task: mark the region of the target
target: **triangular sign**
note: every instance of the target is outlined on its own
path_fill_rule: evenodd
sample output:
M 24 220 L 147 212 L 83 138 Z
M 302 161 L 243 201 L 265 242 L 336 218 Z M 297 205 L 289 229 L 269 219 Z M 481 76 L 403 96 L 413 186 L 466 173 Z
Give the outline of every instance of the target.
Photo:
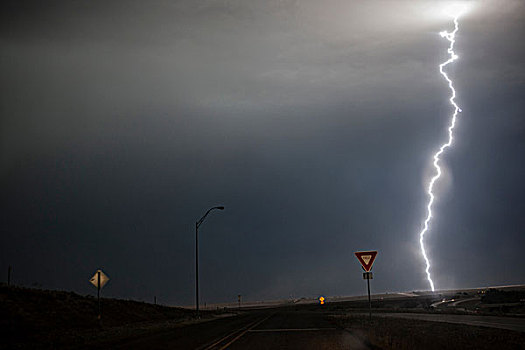
M 364 251 L 360 252 L 356 252 L 354 253 L 366 272 L 370 271 L 374 262 L 378 252 L 376 251 Z

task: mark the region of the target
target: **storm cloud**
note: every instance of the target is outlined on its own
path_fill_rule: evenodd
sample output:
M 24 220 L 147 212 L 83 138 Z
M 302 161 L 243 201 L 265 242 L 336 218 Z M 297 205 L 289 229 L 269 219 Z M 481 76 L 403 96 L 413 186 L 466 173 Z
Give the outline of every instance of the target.
M 442 11 L 448 1 L 200 1 L 108 2 L 93 1 L 17 2 L 3 6 L 1 25 L 0 217 L 2 230 L 0 269 L 12 264 L 15 283 L 74 290 L 83 294 L 93 292 L 88 280 L 97 268 L 102 268 L 112 279 L 103 292 L 107 295 L 176 304 L 192 304 L 194 293 L 194 224 L 211 206 L 224 205 L 227 210 L 210 214 L 200 229 L 201 296 L 203 302 L 231 301 L 240 293 L 248 300 L 310 296 L 364 294 L 364 287 L 354 250 L 379 249 L 374 271 L 373 292 L 428 289 L 417 239 L 426 206 L 425 185 L 430 176 L 431 156 L 445 135 L 449 115 L 448 90 L 436 67 L 446 58 L 447 43 L 437 33 L 453 25 Z M 427 240 L 437 289 L 523 282 L 524 208 L 525 148 L 523 42 L 525 6 L 519 0 L 467 2 L 470 10 L 461 20 L 456 46 L 460 59 L 447 69 L 456 82 L 461 109 L 454 146 L 443 159 L 446 176 L 439 186 L 435 218 Z

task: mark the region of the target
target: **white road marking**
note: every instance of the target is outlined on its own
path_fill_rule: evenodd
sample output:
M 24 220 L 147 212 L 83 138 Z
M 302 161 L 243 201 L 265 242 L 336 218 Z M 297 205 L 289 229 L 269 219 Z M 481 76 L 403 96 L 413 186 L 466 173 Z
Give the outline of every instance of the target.
M 336 328 L 306 328 L 302 329 L 296 328 L 291 328 L 287 329 L 252 329 L 247 332 L 291 332 L 310 331 L 325 331 L 336 330 Z

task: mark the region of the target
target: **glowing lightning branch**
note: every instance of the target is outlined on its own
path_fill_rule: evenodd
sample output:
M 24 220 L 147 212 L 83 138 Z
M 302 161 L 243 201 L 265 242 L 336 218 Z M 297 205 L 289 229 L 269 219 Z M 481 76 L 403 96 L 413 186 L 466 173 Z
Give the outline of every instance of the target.
M 459 58 L 454 52 L 455 36 L 458 30 L 458 19 L 460 14 L 453 15 L 455 28 L 451 33 L 446 31 L 440 32 L 441 37 L 446 38 L 450 43 L 448 50 L 449 58 L 448 60 L 439 65 L 440 72 L 448 83 L 448 85 L 451 91 L 451 96 L 449 100 L 454 109 L 448 129 L 448 141 L 442 145 L 433 157 L 433 165 L 435 169 L 435 174 L 431 179 L 428 186 L 427 191 L 429 198 L 427 206 L 427 215 L 425 220 L 423 229 L 420 233 L 420 245 L 422 254 L 426 263 L 426 272 L 428 281 L 433 292 L 435 290 L 433 281 L 432 281 L 430 273 L 430 262 L 427 256 L 424 244 L 424 235 L 429 229 L 430 222 L 432 217 L 432 206 L 435 198 L 433 192 L 434 186 L 436 182 L 440 177 L 442 173 L 441 169 L 439 165 L 440 160 L 440 156 L 444 153 L 445 149 L 451 146 L 453 139 L 453 132 L 458 114 L 461 110 L 454 100 L 456 96 L 456 92 L 453 86 L 453 82 L 444 71 L 443 68 L 454 61 Z

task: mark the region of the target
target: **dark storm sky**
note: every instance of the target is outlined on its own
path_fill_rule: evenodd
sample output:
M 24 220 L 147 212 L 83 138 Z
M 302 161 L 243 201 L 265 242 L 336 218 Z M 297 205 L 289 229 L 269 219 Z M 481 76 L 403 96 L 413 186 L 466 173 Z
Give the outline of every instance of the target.
M 201 302 L 233 301 L 239 293 L 249 300 L 325 295 L 354 295 L 366 292 L 354 250 L 378 249 L 372 292 L 428 289 L 418 240 L 427 201 L 425 186 L 431 174 L 431 155 L 445 138 L 450 112 L 447 88 L 436 67 L 446 59 L 447 42 L 437 32 L 452 28 L 451 20 L 442 11 L 447 2 L 433 1 L 196 1 L 85 1 L 17 2 L 1 9 L 0 104 L 0 168 L 1 272 L 12 264 L 14 283 L 94 293 L 88 280 L 99 266 L 111 277 L 104 295 L 150 301 L 155 294 L 162 303 L 191 304 L 194 299 L 194 225 L 209 207 L 223 204 L 227 210 L 210 214 L 200 229 Z M 461 59 L 448 69 L 456 84 L 461 113 L 455 143 L 443 160 L 444 178 L 439 184 L 433 224 L 426 241 L 437 289 L 525 283 L 524 226 L 525 132 L 524 3 L 516 0 L 468 2 L 470 10 L 461 20 L 456 49 Z

